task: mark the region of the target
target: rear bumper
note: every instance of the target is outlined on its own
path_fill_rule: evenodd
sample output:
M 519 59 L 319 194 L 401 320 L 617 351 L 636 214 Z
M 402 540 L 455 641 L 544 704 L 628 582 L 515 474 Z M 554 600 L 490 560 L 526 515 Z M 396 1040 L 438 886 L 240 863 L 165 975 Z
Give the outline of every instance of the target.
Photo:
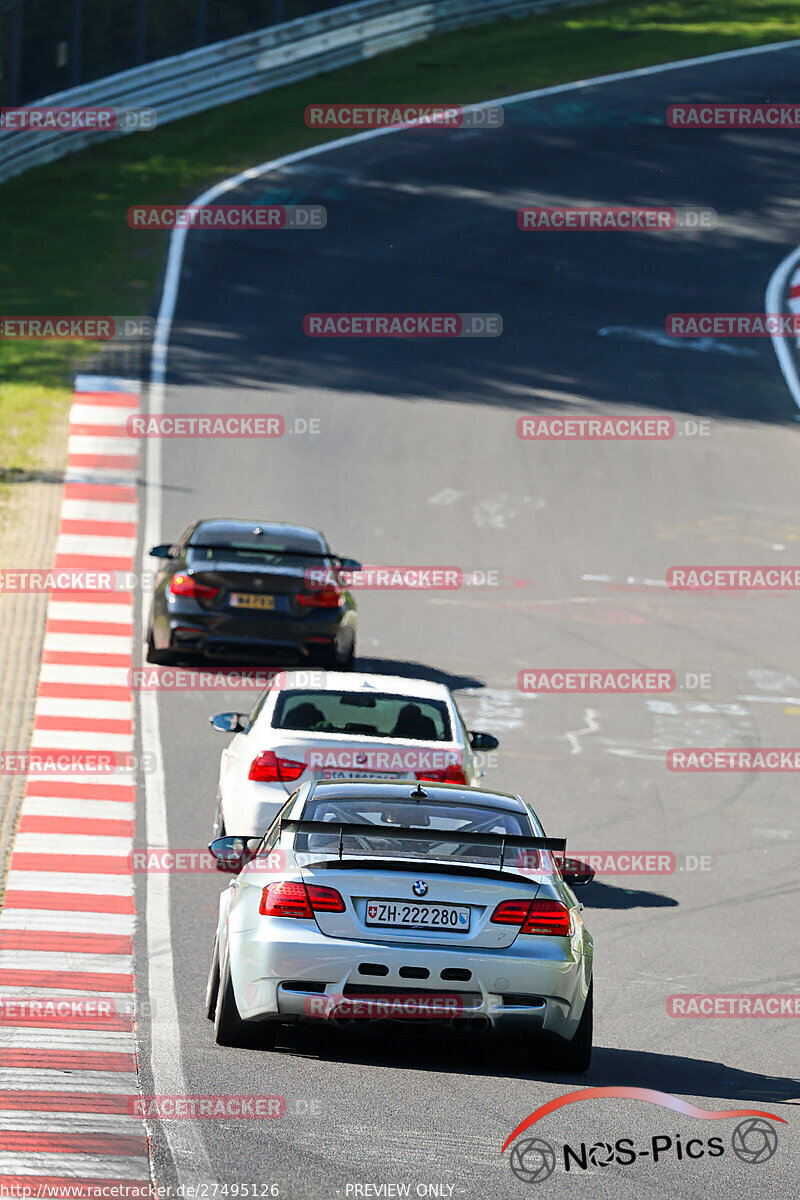
M 356 612 L 352 607 L 333 610 L 312 610 L 302 615 L 267 613 L 260 618 L 248 613 L 232 613 L 228 608 L 218 611 L 204 609 L 193 599 L 171 598 L 160 610 L 156 608 L 153 614 L 153 635 L 156 648 L 216 660 L 240 656 L 250 658 L 257 656 L 289 662 L 323 660 L 336 647 L 340 652 L 348 649 L 356 629 Z
M 257 635 L 251 631 L 240 633 L 232 622 L 226 622 L 224 628 L 211 628 L 184 617 L 177 617 L 169 621 L 169 640 L 166 648 L 178 652 L 182 651 L 211 660 L 218 660 L 239 656 L 250 658 L 256 655 L 292 663 L 298 659 L 311 662 L 317 659 L 324 659 L 337 645 L 341 645 L 342 625 L 340 621 L 315 622 L 312 628 L 306 624 L 301 627 L 286 625 L 280 631 L 267 629 Z
M 414 947 L 326 937 L 317 929 L 283 930 L 289 921 L 272 920 L 267 931 L 231 932 L 231 972 L 238 1008 L 244 1019 L 296 1021 L 337 1019 L 337 1009 L 357 1019 L 401 1019 L 424 1025 L 432 1020 L 462 1028 L 483 1028 L 499 1035 L 538 1031 L 570 1039 L 577 1028 L 591 980 L 592 954 L 578 952 L 573 941 L 561 938 L 524 939 L 503 950 L 456 950 L 445 947 Z M 409 993 L 424 997 L 433 994 L 457 998 L 457 1002 L 430 1007 L 436 1011 L 425 1011 L 425 1005 L 412 1005 L 413 1016 L 404 1015 L 402 1003 L 387 1001 L 381 1014 L 373 1016 L 380 994 L 396 997 Z M 371 1005 L 353 1009 L 353 996 L 371 995 Z M 427 970 L 426 979 L 413 977 Z M 461 972 L 456 980 L 448 973 Z

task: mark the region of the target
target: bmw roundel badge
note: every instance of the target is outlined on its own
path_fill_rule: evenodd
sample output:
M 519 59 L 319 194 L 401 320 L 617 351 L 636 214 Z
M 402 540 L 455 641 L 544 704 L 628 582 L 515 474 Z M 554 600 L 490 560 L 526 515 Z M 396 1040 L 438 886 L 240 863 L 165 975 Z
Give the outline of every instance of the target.
M 423 880 L 416 880 L 411 889 L 416 896 L 423 896 L 427 894 L 428 890 L 428 884 Z

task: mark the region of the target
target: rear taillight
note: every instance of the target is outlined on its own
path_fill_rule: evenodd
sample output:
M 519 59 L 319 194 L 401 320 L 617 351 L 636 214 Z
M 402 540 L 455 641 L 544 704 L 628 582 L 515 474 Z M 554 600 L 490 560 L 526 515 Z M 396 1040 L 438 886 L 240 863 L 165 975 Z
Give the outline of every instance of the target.
M 570 911 L 568 907 L 559 901 L 547 899 L 533 900 L 526 919 L 520 932 L 528 934 L 540 934 L 560 936 L 570 936 Z
M 263 782 L 292 782 L 297 780 L 306 768 L 304 763 L 277 757 L 271 750 L 260 753 L 252 762 L 248 774 L 248 780 Z
M 417 779 L 423 781 L 448 783 L 466 785 L 468 782 L 466 775 L 462 767 L 455 764 L 452 764 L 443 769 L 432 769 L 415 773 Z
M 341 590 L 334 586 L 326 586 L 309 592 L 299 592 L 296 597 L 298 603 L 301 607 L 310 608 L 339 608 L 343 601 Z
M 531 902 L 524 900 L 509 900 L 501 902 L 496 908 L 491 918 L 492 923 L 520 926 L 520 933 L 556 936 L 570 936 L 570 910 L 558 900 L 542 899 Z
M 263 888 L 259 911 L 261 915 L 291 917 L 309 919 L 313 919 L 313 912 L 305 885 L 301 882 L 276 882 Z
M 178 573 L 173 576 L 169 584 L 169 591 L 173 595 L 198 599 L 213 599 L 221 589 L 200 583 L 191 575 Z
M 345 912 L 345 905 L 342 897 L 336 889 L 325 886 L 308 884 L 306 886 L 313 911 L 318 912 Z
M 328 887 L 285 881 L 269 884 L 263 889 L 259 909 L 260 915 L 313 919 L 314 912 L 345 912 L 344 902 L 338 890 Z
M 524 900 L 507 900 L 498 904 L 491 918 L 491 923 L 516 925 L 521 926 L 527 917 L 531 902 L 525 898 Z

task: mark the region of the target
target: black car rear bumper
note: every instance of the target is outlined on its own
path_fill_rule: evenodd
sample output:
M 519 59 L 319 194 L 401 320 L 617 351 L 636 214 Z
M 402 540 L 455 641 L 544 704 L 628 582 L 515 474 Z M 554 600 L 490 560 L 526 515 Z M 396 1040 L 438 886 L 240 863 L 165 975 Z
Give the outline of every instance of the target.
M 162 648 L 178 655 L 183 654 L 212 661 L 235 660 L 292 663 L 298 660 L 305 662 L 324 662 L 336 655 L 342 659 L 346 656 L 355 637 L 354 624 L 339 621 L 305 622 L 302 629 L 284 629 L 279 636 L 255 636 L 251 632 L 239 637 L 232 629 L 215 630 L 186 618 L 176 616 L 169 619 L 169 637 Z

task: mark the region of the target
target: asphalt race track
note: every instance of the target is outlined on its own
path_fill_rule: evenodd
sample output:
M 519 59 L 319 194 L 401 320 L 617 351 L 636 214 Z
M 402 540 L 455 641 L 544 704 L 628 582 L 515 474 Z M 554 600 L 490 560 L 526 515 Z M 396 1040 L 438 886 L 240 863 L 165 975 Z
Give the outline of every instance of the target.
M 506 584 L 440 592 L 367 592 L 360 594 L 360 669 L 424 675 L 450 684 L 471 726 L 498 734 L 502 747 L 485 784 L 523 793 L 572 850 L 663 850 L 677 855 L 674 874 L 601 878 L 580 894 L 596 944 L 595 1058 L 587 1077 L 554 1076 L 524 1066 L 518 1048 L 417 1031 L 370 1039 L 331 1031 L 287 1031 L 274 1052 L 217 1048 L 202 1004 L 221 877 L 180 873 L 170 879 L 169 920 L 150 912 L 172 943 L 180 1034 L 156 1039 L 156 1071 L 166 1052 L 189 1092 L 284 1095 L 287 1116 L 277 1121 L 204 1120 L 181 1130 L 177 1171 L 160 1126 L 152 1130 L 159 1177 L 170 1183 L 211 1176 L 228 1184 L 275 1183 L 289 1200 L 399 1194 L 362 1187 L 409 1184 L 410 1194 L 475 1198 L 536 1193 L 511 1173 L 502 1143 L 533 1109 L 580 1086 L 658 1088 L 709 1110 L 762 1109 L 782 1115 L 777 1154 L 766 1164 L 742 1162 L 729 1146 L 734 1120 L 706 1121 L 626 1098 L 598 1099 L 550 1114 L 535 1130 L 554 1145 L 721 1136 L 726 1153 L 690 1160 L 675 1153 L 551 1175 L 548 1195 L 574 1194 L 573 1174 L 591 1197 L 795 1195 L 798 1175 L 797 1042 L 791 1020 L 672 1019 L 665 1008 L 670 993 L 786 993 L 796 988 L 797 794 L 791 774 L 680 775 L 666 770 L 665 751 L 678 746 L 795 746 L 800 728 L 800 638 L 791 593 L 686 593 L 662 586 L 672 564 L 796 564 L 800 537 L 797 413 L 768 339 L 719 339 L 714 346 L 652 340 L 670 312 L 761 312 L 769 276 L 797 243 L 797 132 L 670 130 L 662 117 L 670 102 L 798 99 L 799 49 L 785 49 L 548 95 L 508 105 L 502 130 L 402 132 L 338 148 L 244 183 L 225 202 L 324 203 L 329 219 L 324 232 L 191 232 L 170 342 L 165 409 L 171 413 L 276 413 L 319 421 L 320 432 L 266 440 L 164 440 L 159 537 L 175 539 L 196 516 L 235 515 L 306 523 L 324 529 L 334 549 L 368 563 L 452 565 L 500 574 Z M 211 830 L 221 738 L 207 726 L 211 712 L 246 706 L 237 695 L 178 692 L 158 696 L 170 847 L 203 847 Z M 520 205 L 594 202 L 716 209 L 716 230 L 661 233 L 521 233 L 515 217 Z M 503 336 L 456 340 L 310 339 L 302 331 L 306 312 L 500 312 Z M 711 419 L 707 434 L 664 441 L 533 443 L 516 437 L 519 415 L 629 412 Z M 710 686 L 663 697 L 522 695 L 516 674 L 529 667 L 656 667 L 711 676 Z M 151 1028 L 164 996 L 149 994 L 144 934 L 138 948 L 144 1091 L 152 1077 Z

